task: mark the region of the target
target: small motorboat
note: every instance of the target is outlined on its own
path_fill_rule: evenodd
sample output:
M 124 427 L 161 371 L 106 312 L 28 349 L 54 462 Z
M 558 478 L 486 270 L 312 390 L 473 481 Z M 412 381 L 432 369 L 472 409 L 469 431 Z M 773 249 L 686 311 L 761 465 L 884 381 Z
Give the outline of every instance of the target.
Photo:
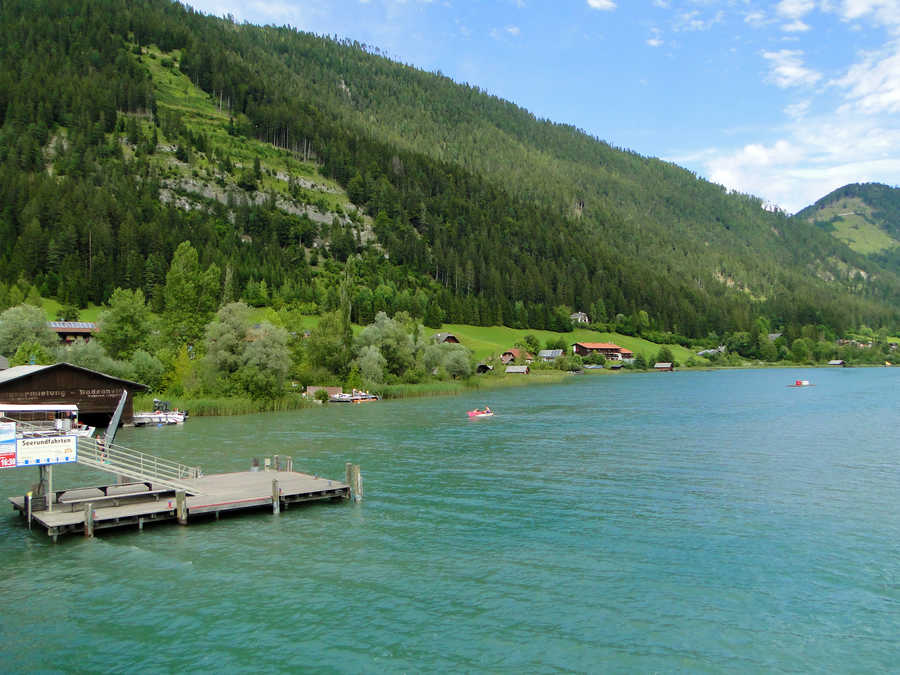
M 491 417 L 495 414 L 490 409 L 486 407 L 485 409 L 478 409 L 467 411 L 467 414 L 469 418 Z
M 787 385 L 790 387 L 801 387 L 814 386 L 807 380 L 803 380 L 797 379 L 793 384 Z
M 354 389 L 351 393 L 340 393 L 332 395 L 328 398 L 331 402 L 340 403 L 361 403 L 378 401 L 379 399 L 378 395 L 371 394 L 367 391 L 363 391 Z

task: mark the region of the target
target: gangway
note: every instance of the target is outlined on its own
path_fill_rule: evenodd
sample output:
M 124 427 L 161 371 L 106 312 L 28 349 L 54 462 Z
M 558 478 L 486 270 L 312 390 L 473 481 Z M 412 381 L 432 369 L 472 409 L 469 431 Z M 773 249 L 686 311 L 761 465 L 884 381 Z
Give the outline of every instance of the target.
M 114 443 L 107 444 L 104 439 L 97 439 L 86 437 L 79 437 L 77 441 L 76 463 L 140 482 L 147 482 L 163 487 L 184 491 L 188 494 L 196 494 L 196 488 L 187 482 L 201 477 L 202 473 L 199 467 L 192 467 L 128 448 Z M 43 427 L 19 420 L 12 420 L 0 415 L 0 420 L 16 421 L 18 433 L 24 436 L 35 435 L 44 436 L 49 432 Z
M 187 481 L 201 477 L 200 467 L 192 467 L 142 452 L 136 451 L 114 443 L 107 445 L 102 439 L 78 438 L 77 463 L 128 478 L 138 482 L 147 482 L 177 490 L 183 490 L 188 494 L 193 494 L 197 491 Z

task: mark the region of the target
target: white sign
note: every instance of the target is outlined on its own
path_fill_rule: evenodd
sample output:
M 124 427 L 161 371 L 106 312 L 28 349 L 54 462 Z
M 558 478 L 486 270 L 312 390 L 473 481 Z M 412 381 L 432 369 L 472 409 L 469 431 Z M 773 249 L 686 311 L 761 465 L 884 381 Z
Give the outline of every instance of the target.
M 52 436 L 16 439 L 16 467 L 23 467 L 75 462 L 77 461 L 77 436 L 72 435 L 68 436 Z
M 8 423 L 0 423 L 0 468 L 11 468 L 16 466 L 16 422 L 10 422 Z

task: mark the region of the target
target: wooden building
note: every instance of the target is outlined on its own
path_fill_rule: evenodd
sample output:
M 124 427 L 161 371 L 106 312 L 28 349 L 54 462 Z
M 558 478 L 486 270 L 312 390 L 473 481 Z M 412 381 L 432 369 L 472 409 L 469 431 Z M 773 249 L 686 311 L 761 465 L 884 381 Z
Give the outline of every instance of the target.
M 612 343 L 577 342 L 573 344 L 573 352 L 583 357 L 593 353 L 600 353 L 606 360 L 618 361 L 630 359 L 634 357 L 633 353 L 629 350 Z
M 98 330 L 96 323 L 92 322 L 68 321 L 48 321 L 50 327 L 58 336 L 63 343 L 71 343 L 80 338 L 89 341 Z
M 517 348 L 513 348 L 506 351 L 501 354 L 501 362 L 506 365 L 516 362 L 529 364 L 533 362 L 534 356 L 529 352 Z
M 448 343 L 452 343 L 459 344 L 460 340 L 454 334 L 446 332 L 437 333 L 433 336 L 433 340 L 438 344 Z
M 0 372 L 0 402 L 19 404 L 74 404 L 78 406 L 80 421 L 92 426 L 106 426 L 119 403 L 123 390 L 129 391 L 121 420 L 124 424 L 133 421 L 133 396 L 148 389 L 146 385 L 130 381 L 67 363 L 58 363 L 53 365 L 32 365 L 16 366 Z

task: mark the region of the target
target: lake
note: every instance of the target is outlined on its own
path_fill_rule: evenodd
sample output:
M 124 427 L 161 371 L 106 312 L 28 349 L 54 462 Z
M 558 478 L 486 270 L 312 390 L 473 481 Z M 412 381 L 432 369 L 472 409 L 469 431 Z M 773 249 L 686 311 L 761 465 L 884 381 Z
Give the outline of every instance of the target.
M 254 456 L 292 455 L 296 469 L 343 480 L 345 461 L 362 465 L 365 501 L 293 507 L 277 515 L 262 511 L 180 526 L 170 523 L 99 533 L 97 539 L 63 536 L 55 546 L 40 529 L 30 533 L 10 507 L 0 518 L 1 662 L 5 672 L 286 672 L 587 672 L 895 672 L 900 659 L 900 476 L 898 368 L 842 369 L 784 369 L 573 376 L 567 384 L 514 388 L 458 397 L 395 401 L 253 416 L 191 419 L 182 427 L 122 429 L 116 442 L 217 473 L 248 469 Z M 108 478 L 75 465 L 54 470 L 54 487 L 106 483 Z M 0 472 L 0 497 L 22 494 L 36 478 L 36 470 L 12 469 Z M 494 418 L 469 420 L 465 411 L 487 404 L 497 413 Z M 788 387 L 799 378 L 814 386 Z

